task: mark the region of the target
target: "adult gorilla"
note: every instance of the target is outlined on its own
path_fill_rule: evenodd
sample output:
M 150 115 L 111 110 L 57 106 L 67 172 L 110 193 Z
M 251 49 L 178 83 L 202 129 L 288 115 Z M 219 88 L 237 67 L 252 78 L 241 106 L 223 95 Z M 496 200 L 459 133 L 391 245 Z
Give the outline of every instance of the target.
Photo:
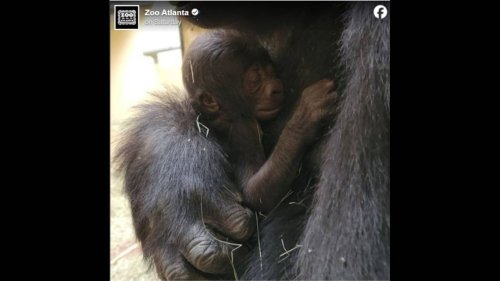
M 244 246 L 232 253 L 233 245 L 215 237 L 228 237 L 234 242 L 246 241 L 254 232 L 256 225 L 251 211 L 241 206 L 241 197 L 233 185 L 228 164 L 219 160 L 222 152 L 215 142 L 199 133 L 195 114 L 185 102 L 176 102 L 165 98 L 144 106 L 140 115 L 132 122 L 125 142 L 117 156 L 125 175 L 126 189 L 130 199 L 137 236 L 142 243 L 144 255 L 155 263 L 159 275 L 164 279 L 230 278 L 233 274 L 228 259 L 233 253 L 238 277 L 245 279 L 390 279 L 390 221 L 389 202 L 390 192 L 389 169 L 390 143 L 389 16 L 382 20 L 373 16 L 374 3 L 288 3 L 285 9 L 281 3 L 215 3 L 207 2 L 181 3 L 178 8 L 190 10 L 196 7 L 200 12 L 196 18 L 182 18 L 205 28 L 220 27 L 237 30 L 246 36 L 254 36 L 267 48 L 283 81 L 287 101 L 285 108 L 275 120 L 263 126 L 265 149 L 270 152 L 305 87 L 323 78 L 335 78 L 340 99 L 336 120 L 332 120 L 329 132 L 305 157 L 300 170 L 292 185 L 293 191 L 279 205 L 258 223 L 259 232 L 250 240 L 250 256 L 240 265 L 238 254 L 244 254 Z

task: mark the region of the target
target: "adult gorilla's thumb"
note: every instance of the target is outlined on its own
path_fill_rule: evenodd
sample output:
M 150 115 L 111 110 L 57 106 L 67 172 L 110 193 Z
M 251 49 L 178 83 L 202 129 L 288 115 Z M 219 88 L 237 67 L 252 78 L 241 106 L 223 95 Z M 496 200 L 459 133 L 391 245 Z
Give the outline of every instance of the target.
M 242 258 L 239 256 L 246 254 L 245 247 L 241 244 L 224 241 L 215 237 L 208 229 L 205 225 L 199 224 L 194 224 L 182 238 L 179 249 L 186 260 L 195 268 L 205 273 L 216 274 L 226 274 L 232 271 L 232 267 Z
M 205 224 L 214 229 L 223 236 L 228 237 L 233 241 L 244 242 L 250 238 L 256 232 L 256 217 L 253 211 L 241 205 L 241 200 L 236 200 L 226 196 L 220 196 L 217 200 L 217 202 L 211 202 L 215 205 L 212 211 L 204 214 L 203 217 Z

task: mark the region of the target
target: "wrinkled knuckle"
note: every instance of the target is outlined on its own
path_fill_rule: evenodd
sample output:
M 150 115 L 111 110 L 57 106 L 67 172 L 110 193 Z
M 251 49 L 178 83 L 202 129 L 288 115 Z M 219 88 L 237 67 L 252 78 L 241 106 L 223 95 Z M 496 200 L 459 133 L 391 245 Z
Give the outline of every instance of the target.
M 217 244 L 209 240 L 201 238 L 195 238 L 188 244 L 189 250 L 188 254 L 191 258 L 192 265 L 196 268 L 204 272 L 213 274 L 222 273 L 226 272 L 227 268 L 224 257 L 223 253 L 223 249 L 218 247 Z
M 167 281 L 174 280 L 187 280 L 191 279 L 190 272 L 180 263 L 175 263 L 167 265 L 164 271 L 163 276 L 161 276 L 162 280 L 169 280 Z
M 244 241 L 251 237 L 255 230 L 255 218 L 254 214 L 251 210 L 244 208 L 239 207 L 233 209 L 227 221 L 226 229 L 232 229 L 232 235 L 236 240 L 240 241 Z

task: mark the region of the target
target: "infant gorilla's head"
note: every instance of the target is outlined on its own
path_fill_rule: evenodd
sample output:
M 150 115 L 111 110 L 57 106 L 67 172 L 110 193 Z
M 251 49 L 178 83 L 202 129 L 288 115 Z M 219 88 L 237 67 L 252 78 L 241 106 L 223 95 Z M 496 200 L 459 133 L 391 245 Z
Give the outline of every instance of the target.
M 267 51 L 256 41 L 252 39 L 241 37 L 238 33 L 226 31 L 212 31 L 201 35 L 193 41 L 184 57 L 183 66 L 183 80 L 194 109 L 209 119 L 219 119 L 232 120 L 240 118 L 254 118 L 260 121 L 268 120 L 277 116 L 284 102 L 283 85 L 275 72 L 274 67 Z

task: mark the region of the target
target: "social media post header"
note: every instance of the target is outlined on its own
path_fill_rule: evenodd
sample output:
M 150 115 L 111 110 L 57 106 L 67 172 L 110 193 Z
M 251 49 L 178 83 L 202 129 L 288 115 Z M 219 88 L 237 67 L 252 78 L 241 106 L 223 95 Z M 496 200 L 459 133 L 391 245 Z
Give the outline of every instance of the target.
M 110 1 L 110 5 L 114 7 L 115 21 L 115 30 L 131 30 L 143 28 L 148 29 L 159 29 L 170 26 L 179 26 L 182 22 L 182 17 L 191 17 L 195 18 L 202 16 L 204 9 L 197 8 L 194 1 L 188 8 L 182 8 L 183 6 L 176 7 L 172 2 L 161 0 L 159 1 Z M 387 16 L 389 11 L 382 3 L 391 1 L 357 1 L 339 1 L 342 2 L 378 2 L 382 4 L 376 6 L 373 12 L 374 16 L 378 19 L 383 19 Z M 213 2 L 219 6 L 224 5 L 224 2 Z M 338 1 L 322 1 L 325 2 L 340 2 Z
M 167 1 L 111 1 L 110 4 L 114 8 L 115 26 L 115 30 L 126 30 L 149 29 L 159 29 L 171 26 L 179 26 L 182 22 L 180 16 L 185 17 L 195 17 L 199 15 L 200 11 L 196 8 L 184 9 L 176 7 L 171 3 Z

